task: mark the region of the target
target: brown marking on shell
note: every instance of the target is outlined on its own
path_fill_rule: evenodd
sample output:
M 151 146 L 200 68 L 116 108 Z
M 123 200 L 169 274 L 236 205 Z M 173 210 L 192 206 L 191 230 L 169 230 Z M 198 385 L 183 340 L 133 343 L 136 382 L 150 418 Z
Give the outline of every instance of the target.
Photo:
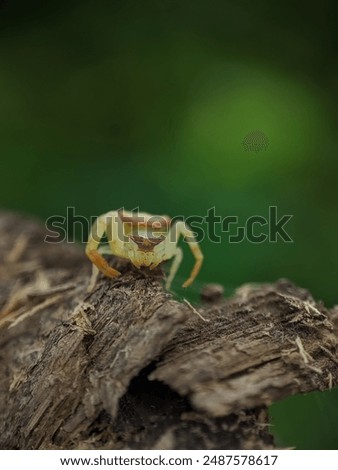
M 118 213 L 120 218 L 123 223 L 131 224 L 132 226 L 145 227 L 151 228 L 154 229 L 159 229 L 163 228 L 166 229 L 170 226 L 171 222 L 171 218 L 168 216 L 151 216 L 151 218 L 155 217 L 159 217 L 161 219 L 159 220 L 140 220 L 140 216 L 137 215 L 133 216 L 126 216 L 122 214 L 124 213 L 120 210 Z
M 162 235 L 159 237 L 152 237 L 146 238 L 139 236 L 135 235 L 131 235 L 130 237 L 137 245 L 139 250 L 142 251 L 147 252 L 151 252 L 153 251 L 155 246 L 162 242 L 165 238 L 166 237 Z

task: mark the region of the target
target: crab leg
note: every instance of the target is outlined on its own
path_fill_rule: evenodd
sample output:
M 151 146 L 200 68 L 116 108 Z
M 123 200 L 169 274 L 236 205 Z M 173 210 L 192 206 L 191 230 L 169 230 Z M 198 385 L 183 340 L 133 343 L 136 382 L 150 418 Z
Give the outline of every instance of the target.
M 86 247 L 86 253 L 89 258 L 96 267 L 104 274 L 109 277 L 114 278 L 120 276 L 121 273 L 117 270 L 109 266 L 107 262 L 100 253 L 98 248 L 101 240 L 105 233 L 106 232 L 109 218 L 107 213 L 97 218 L 91 229 Z
M 198 274 L 200 270 L 203 260 L 203 255 L 200 248 L 198 243 L 195 238 L 193 233 L 186 225 L 183 221 L 177 221 L 176 226 L 177 236 L 181 235 L 185 238 L 189 245 L 193 255 L 195 258 L 195 263 L 190 275 L 188 279 L 183 283 L 182 287 L 186 287 L 190 286 Z
M 169 275 L 166 281 L 166 287 L 169 291 L 171 284 L 177 272 L 183 258 L 183 252 L 181 248 L 177 247 L 176 249 L 174 261 L 172 263 L 170 270 Z

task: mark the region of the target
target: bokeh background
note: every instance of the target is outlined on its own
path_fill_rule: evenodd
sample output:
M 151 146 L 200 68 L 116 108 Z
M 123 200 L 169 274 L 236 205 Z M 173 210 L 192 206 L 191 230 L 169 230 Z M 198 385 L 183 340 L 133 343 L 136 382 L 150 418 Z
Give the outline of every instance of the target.
M 338 258 L 337 241 L 337 169 L 337 66 L 334 40 L 336 30 L 334 1 L 306 2 L 255 0 L 189 0 L 60 0 L 56 2 L 6 0 L 0 3 L 0 205 L 5 208 L 37 215 L 43 220 L 54 214 L 65 215 L 67 206 L 74 206 L 77 213 L 89 217 L 122 206 L 158 213 L 205 216 L 207 208 L 214 207 L 219 216 L 238 215 L 241 221 L 252 215 L 267 215 L 269 206 L 276 205 L 280 214 L 294 215 L 287 228 L 295 243 L 241 243 L 237 244 L 202 242 L 206 261 L 198 281 L 189 294 L 194 297 L 204 281 L 224 283 L 228 295 L 241 283 L 273 281 L 283 276 L 308 289 L 330 307 L 337 301 Z M 295 397 L 272 406 L 273 430 L 280 445 L 301 448 L 338 449 L 338 392 L 334 391 Z M 243 137 L 257 129 L 265 133 L 271 143 L 266 151 L 246 152 L 242 144 Z M 188 251 L 175 290 L 190 268 L 191 260 Z

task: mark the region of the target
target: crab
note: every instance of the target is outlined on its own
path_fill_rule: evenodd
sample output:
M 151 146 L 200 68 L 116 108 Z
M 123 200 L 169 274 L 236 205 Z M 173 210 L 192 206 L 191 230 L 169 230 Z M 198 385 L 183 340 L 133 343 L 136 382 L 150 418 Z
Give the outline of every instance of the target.
M 102 254 L 111 254 L 130 260 L 132 264 L 138 268 L 145 266 L 151 270 L 158 266 L 161 262 L 174 258 L 166 282 L 166 288 L 170 289 L 171 285 L 183 258 L 183 251 L 177 244 L 181 234 L 188 243 L 195 259 L 195 263 L 188 279 L 184 282 L 182 287 L 190 286 L 200 271 L 203 260 L 203 255 L 193 233 L 186 223 L 180 220 L 173 221 L 167 216 L 152 215 L 144 212 L 131 212 L 121 209 L 116 211 L 111 211 L 98 217 L 92 226 L 86 247 L 86 253 L 93 264 L 93 271 L 92 280 L 96 277 L 99 271 L 111 278 L 115 278 L 121 275 L 119 271 L 110 266 Z M 108 238 L 109 248 L 100 245 L 102 239 L 105 234 Z

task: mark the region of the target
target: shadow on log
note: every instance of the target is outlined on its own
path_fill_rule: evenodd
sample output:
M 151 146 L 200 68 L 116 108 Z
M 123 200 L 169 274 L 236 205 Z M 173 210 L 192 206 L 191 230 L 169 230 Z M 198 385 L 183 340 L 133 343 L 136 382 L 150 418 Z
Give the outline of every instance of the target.
M 327 310 L 322 303 L 314 301 L 309 292 L 285 280 L 263 285 L 244 285 L 229 299 L 223 299 L 219 286 L 206 286 L 202 293 L 203 304 L 196 310 L 186 303 L 177 301 L 163 289 L 162 271 L 135 270 L 129 263 L 112 257 L 110 262 L 124 274 L 115 281 L 101 277 L 92 293 L 87 292 L 91 265 L 78 247 L 61 243 L 44 243 L 45 231 L 38 223 L 16 215 L 3 213 L 0 217 L 0 377 L 0 448 L 8 449 L 270 449 L 275 447 L 269 428 L 267 405 L 293 394 L 329 388 L 338 383 L 338 363 L 336 333 L 338 309 Z

